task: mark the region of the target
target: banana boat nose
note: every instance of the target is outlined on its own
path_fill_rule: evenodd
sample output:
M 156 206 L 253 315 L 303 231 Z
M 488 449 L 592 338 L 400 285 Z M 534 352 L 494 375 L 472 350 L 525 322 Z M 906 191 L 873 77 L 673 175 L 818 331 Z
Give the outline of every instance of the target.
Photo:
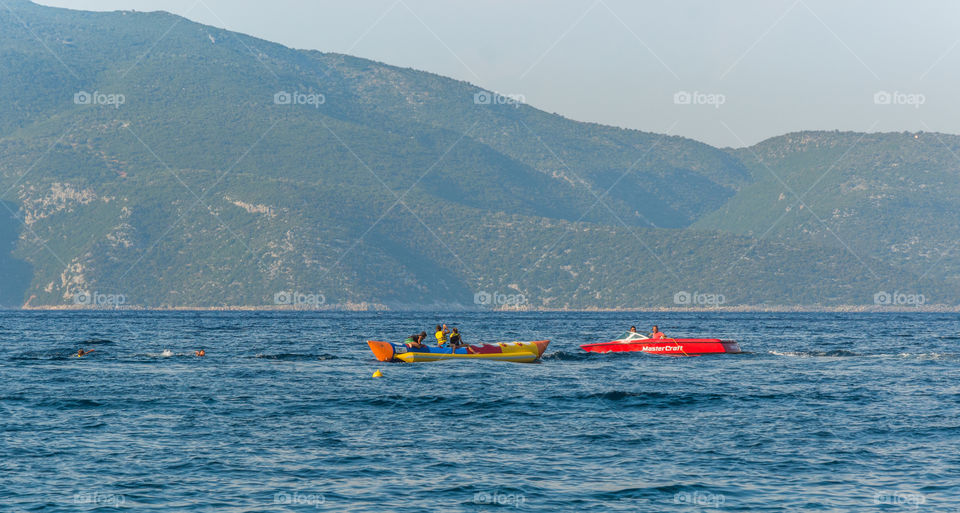
M 394 350 L 393 345 L 388 342 L 367 340 L 368 344 L 378 361 L 388 362 L 393 360 L 394 354 Z
M 533 343 L 537 346 L 538 352 L 538 357 L 541 357 L 545 351 L 550 341 L 549 340 L 546 340 L 542 341 L 537 341 Z

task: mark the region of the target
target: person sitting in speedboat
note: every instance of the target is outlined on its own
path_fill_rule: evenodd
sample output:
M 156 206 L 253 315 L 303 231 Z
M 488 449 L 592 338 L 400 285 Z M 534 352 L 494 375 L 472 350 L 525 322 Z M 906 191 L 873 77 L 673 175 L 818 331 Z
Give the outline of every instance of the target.
M 659 331 L 658 326 L 654 325 L 652 328 L 652 332 L 651 333 L 650 338 L 656 340 L 665 338 L 665 337 L 664 333 Z
M 636 326 L 631 326 L 628 333 L 631 334 L 637 333 L 637 331 Z
M 403 342 L 408 348 L 415 349 L 420 349 L 427 350 L 427 345 L 423 343 L 427 336 L 426 332 L 422 331 L 421 333 L 409 336 Z

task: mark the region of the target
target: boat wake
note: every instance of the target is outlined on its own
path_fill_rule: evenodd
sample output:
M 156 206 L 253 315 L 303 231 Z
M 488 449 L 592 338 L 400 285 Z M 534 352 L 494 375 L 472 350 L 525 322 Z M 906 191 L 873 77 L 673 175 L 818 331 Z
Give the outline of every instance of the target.
M 100 338 L 94 338 L 90 339 L 83 340 L 78 342 L 78 345 L 85 346 L 112 345 L 116 344 L 112 340 Z
M 699 393 L 678 391 L 674 392 L 660 392 L 647 390 L 643 391 L 619 390 L 610 390 L 603 392 L 585 392 L 563 396 L 555 396 L 550 398 L 554 400 L 572 400 L 577 401 L 592 400 L 615 403 L 633 406 L 649 406 L 668 405 L 672 407 L 714 402 L 728 397 L 718 393 Z
M 563 350 L 543 355 L 541 358 L 542 361 L 581 361 L 593 359 L 597 357 L 597 354 L 586 352 L 578 352 L 562 351 Z
M 843 350 L 834 350 L 830 351 L 769 351 L 770 355 L 803 358 L 809 358 L 824 357 L 829 358 L 852 357 L 877 358 L 900 358 L 907 359 L 911 358 L 920 359 L 952 359 L 960 357 L 960 354 L 952 353 L 859 353 Z
M 9 360 L 14 361 L 34 361 L 57 360 L 68 360 L 72 357 L 75 358 L 75 353 L 51 352 L 26 352 L 10 357 Z
M 133 356 L 138 357 L 156 359 L 162 359 L 176 357 L 193 356 L 193 354 L 179 353 L 175 353 L 171 350 L 167 349 L 163 349 L 160 353 L 144 353 Z
M 280 353 L 276 354 L 258 354 L 254 356 L 254 358 L 261 359 L 285 361 L 303 361 L 330 360 L 339 359 L 340 357 L 333 355 L 324 353 L 318 354 L 292 353 Z
M 788 351 L 784 352 L 778 351 L 770 351 L 770 354 L 777 356 L 798 357 L 802 358 L 819 357 L 849 357 L 864 356 L 864 355 L 850 351 L 842 350 L 833 350 L 831 351 Z

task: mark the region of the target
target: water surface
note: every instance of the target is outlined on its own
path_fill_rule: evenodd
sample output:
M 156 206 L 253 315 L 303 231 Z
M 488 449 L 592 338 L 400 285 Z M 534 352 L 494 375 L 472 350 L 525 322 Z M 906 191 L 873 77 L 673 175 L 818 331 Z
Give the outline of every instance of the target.
M 0 402 L 2 425 L 0 497 L 9 511 L 509 511 L 960 511 L 960 322 L 955 314 L 532 313 L 22 312 L 0 312 Z M 374 361 L 365 339 L 398 339 L 439 322 L 460 326 L 467 341 L 552 339 L 542 363 L 466 362 L 387 364 Z M 586 354 L 577 345 L 613 339 L 633 323 L 642 329 L 657 323 L 668 335 L 734 338 L 748 354 L 682 358 L 636 354 Z M 73 356 L 80 347 L 96 350 L 84 359 Z M 192 357 L 198 347 L 207 350 L 206 358 Z M 370 377 L 379 367 L 385 378 Z

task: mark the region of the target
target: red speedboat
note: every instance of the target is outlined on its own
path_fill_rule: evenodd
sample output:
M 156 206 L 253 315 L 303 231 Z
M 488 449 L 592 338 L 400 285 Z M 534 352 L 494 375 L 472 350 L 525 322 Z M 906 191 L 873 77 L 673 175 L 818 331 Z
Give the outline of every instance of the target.
M 622 338 L 609 342 L 581 345 L 585 351 L 602 353 L 611 352 L 634 352 L 638 351 L 654 354 L 688 356 L 715 353 L 741 353 L 740 347 L 736 341 L 716 339 L 666 338 L 652 339 L 638 333 L 629 333 Z

